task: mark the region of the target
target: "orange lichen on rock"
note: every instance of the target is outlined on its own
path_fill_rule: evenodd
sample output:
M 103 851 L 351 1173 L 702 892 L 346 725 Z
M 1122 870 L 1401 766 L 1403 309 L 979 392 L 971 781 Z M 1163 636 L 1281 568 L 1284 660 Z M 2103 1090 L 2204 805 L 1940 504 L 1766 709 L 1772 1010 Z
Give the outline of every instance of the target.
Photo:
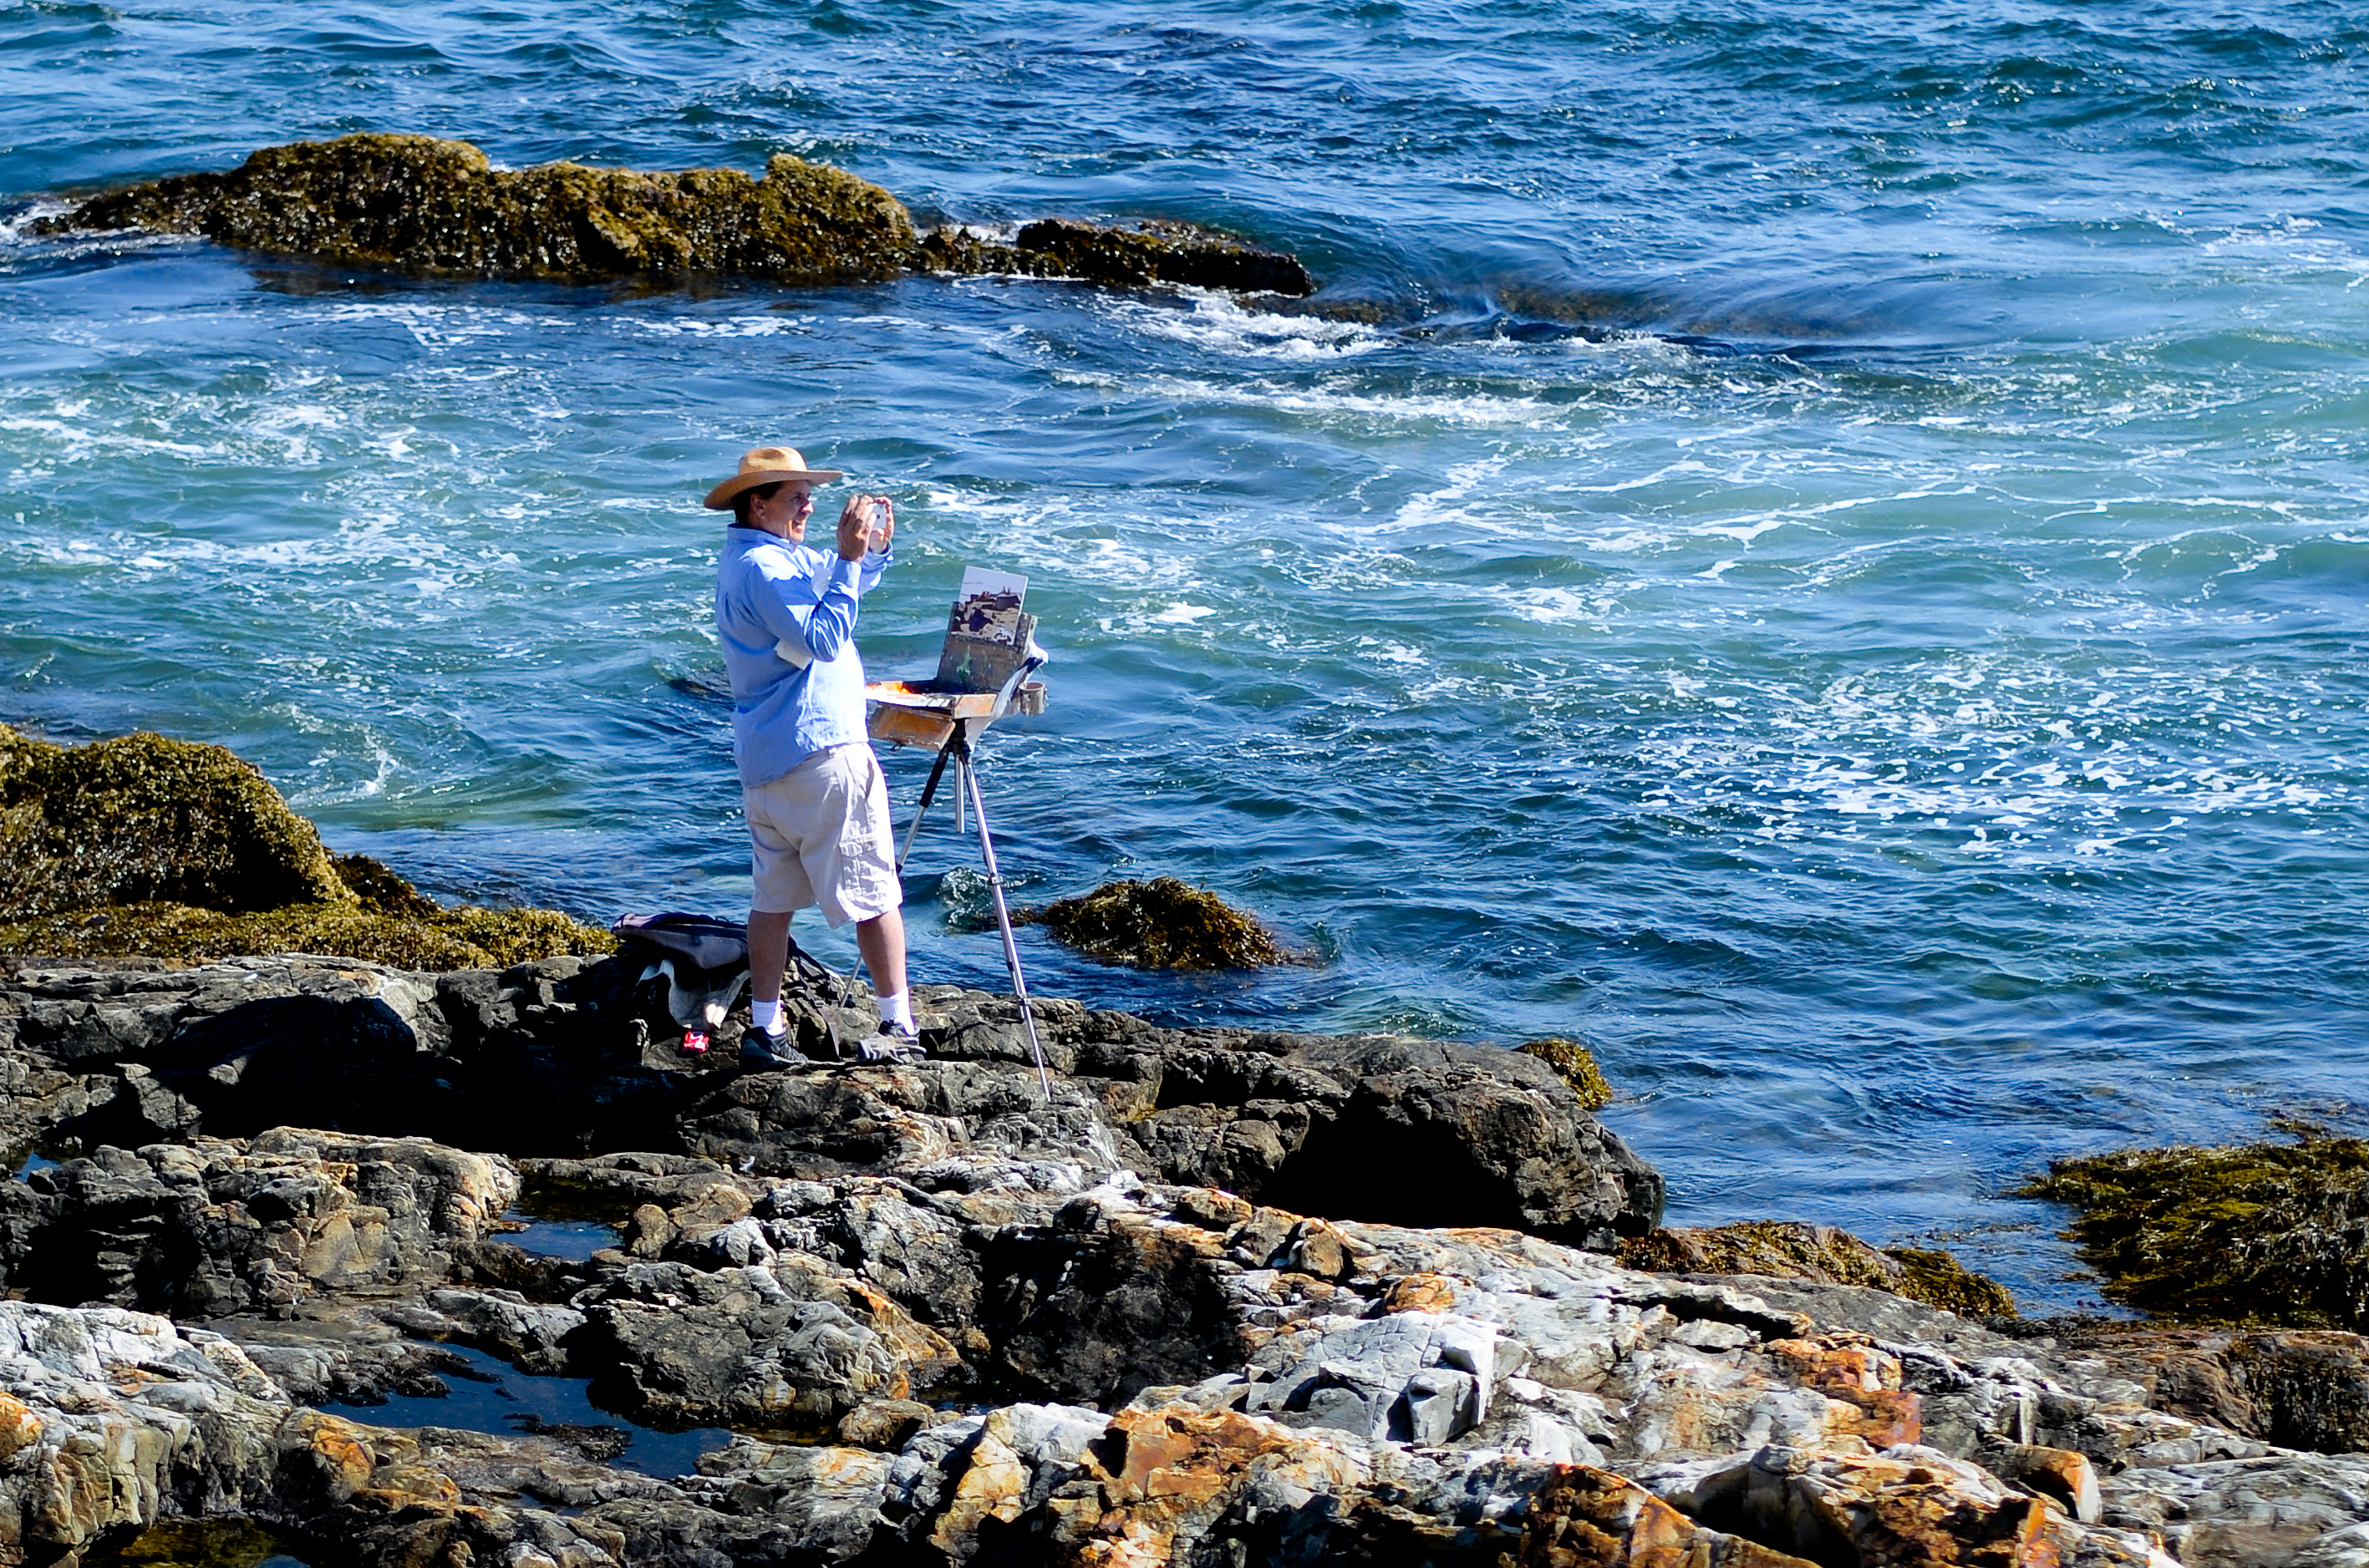
M 1835 1437 L 1857 1437 L 1873 1449 L 1922 1441 L 1922 1397 L 1902 1387 L 1902 1365 L 1897 1358 L 1876 1347 L 1873 1341 L 1861 1335 L 1836 1334 L 1807 1339 L 1780 1339 L 1762 1346 L 1803 1385 L 1860 1413 L 1858 1417 L 1829 1425 Z
M 1532 1498 L 1520 1546 L 1511 1561 L 1521 1568 L 1688 1568 L 1716 1563 L 1719 1568 L 1815 1568 L 1811 1561 L 1701 1526 L 1629 1479 L 1586 1465 L 1560 1466 L 1552 1480 Z
M 1382 1298 L 1381 1310 L 1386 1313 L 1412 1312 L 1437 1314 L 1454 1311 L 1457 1299 L 1457 1282 L 1450 1278 L 1434 1273 L 1423 1272 L 1402 1276 L 1391 1282 Z
M 1223 1498 L 1254 1470 L 1285 1483 L 1303 1472 L 1311 1491 L 1342 1492 L 1364 1478 L 1367 1460 L 1345 1447 L 1238 1412 L 1172 1407 L 1124 1410 L 1111 1420 L 1110 1434 L 1122 1446 L 1116 1471 L 1106 1471 L 1103 1490 L 1108 1505 L 1073 1560 L 1098 1568 L 1148 1562 L 1166 1562 L 1217 1518 Z
M 43 1420 L 20 1400 L 0 1392 L 0 1461 L 4 1461 L 39 1439 L 44 1429 Z

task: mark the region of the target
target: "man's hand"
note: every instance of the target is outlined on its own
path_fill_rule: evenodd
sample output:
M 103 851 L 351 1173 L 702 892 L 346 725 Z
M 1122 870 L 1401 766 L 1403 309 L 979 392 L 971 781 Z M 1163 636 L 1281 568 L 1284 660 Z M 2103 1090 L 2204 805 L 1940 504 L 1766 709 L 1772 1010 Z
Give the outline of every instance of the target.
M 893 503 L 888 496 L 855 494 L 846 502 L 837 529 L 837 550 L 842 559 L 853 561 L 861 560 L 871 549 L 887 549 L 894 534 Z

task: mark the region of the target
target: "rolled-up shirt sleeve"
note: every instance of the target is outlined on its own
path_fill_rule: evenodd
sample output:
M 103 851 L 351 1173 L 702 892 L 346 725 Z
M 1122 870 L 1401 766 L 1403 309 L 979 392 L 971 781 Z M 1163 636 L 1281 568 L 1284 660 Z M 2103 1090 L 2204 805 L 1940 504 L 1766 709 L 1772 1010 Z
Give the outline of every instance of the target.
M 803 643 L 813 659 L 828 663 L 853 639 L 863 585 L 861 563 L 831 554 L 825 568 L 777 575 L 767 572 L 750 607 L 775 638 Z
M 868 594 L 876 587 L 888 567 L 895 563 L 893 546 L 868 551 L 862 560 L 858 584 L 859 594 Z

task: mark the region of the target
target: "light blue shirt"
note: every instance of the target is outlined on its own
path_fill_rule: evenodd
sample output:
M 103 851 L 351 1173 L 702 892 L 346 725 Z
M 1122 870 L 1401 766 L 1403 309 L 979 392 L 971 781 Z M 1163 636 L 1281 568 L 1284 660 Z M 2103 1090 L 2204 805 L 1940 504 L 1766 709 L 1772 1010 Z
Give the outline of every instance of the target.
M 727 527 L 716 584 L 715 619 L 733 698 L 734 756 L 744 788 L 780 778 L 817 751 L 865 740 L 864 673 L 853 638 L 861 595 L 874 587 L 893 559 L 893 551 L 875 551 L 857 562 L 752 528 Z

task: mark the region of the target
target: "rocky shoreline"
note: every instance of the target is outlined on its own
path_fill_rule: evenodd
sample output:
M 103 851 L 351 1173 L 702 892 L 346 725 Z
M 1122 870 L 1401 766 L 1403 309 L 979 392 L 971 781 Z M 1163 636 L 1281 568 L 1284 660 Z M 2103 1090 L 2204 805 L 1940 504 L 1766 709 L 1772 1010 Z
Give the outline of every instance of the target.
M 1011 998 L 940 988 L 921 993 L 929 1061 L 880 1068 L 739 1063 L 736 1017 L 705 1063 L 678 1054 L 662 983 L 615 957 L 438 973 L 287 955 L 211 963 L 12 960 L 0 967 L 0 1127 L 49 1154 L 0 1191 L 0 1562 L 97 1562 L 159 1524 L 271 1540 L 315 1564 L 1431 1562 L 1746 1565 L 2138 1563 L 2327 1568 L 2369 1561 L 2369 1358 L 2354 1335 L 2055 1327 L 1961 1317 L 1866 1285 L 1624 1267 L 1608 1250 L 1655 1235 L 1662 1184 L 1545 1062 L 1513 1051 L 1405 1039 L 1169 1028 L 1054 1000 L 1038 1004 L 1056 1094 L 1040 1094 Z M 733 1429 L 681 1477 L 617 1468 L 622 1427 L 370 1426 L 316 1405 L 436 1391 L 454 1372 L 449 1346 L 474 1346 L 527 1372 L 584 1379 L 601 1407 L 647 1425 Z M 515 1245 L 519 1207 L 611 1220 L 615 1243 L 570 1260 Z M 818 1042 L 827 1018 L 810 1001 L 796 1022 Z

